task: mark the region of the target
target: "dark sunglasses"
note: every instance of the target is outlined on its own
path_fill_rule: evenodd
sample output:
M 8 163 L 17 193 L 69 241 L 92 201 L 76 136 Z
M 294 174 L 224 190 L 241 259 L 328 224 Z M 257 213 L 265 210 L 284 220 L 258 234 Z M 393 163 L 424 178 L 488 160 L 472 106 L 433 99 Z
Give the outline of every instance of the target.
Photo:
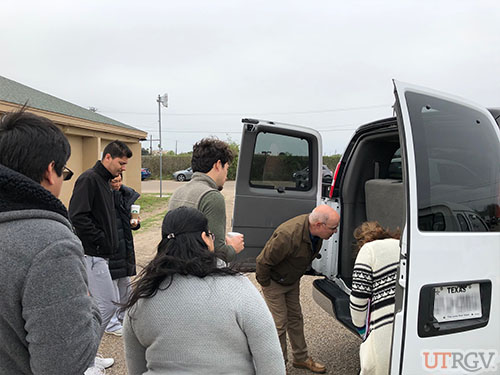
M 210 236 L 213 242 L 214 240 L 215 242 L 215 234 L 209 231 L 208 232 L 208 236 Z
M 66 166 L 64 166 L 62 173 L 64 182 L 65 181 L 67 181 L 71 179 L 74 173 Z

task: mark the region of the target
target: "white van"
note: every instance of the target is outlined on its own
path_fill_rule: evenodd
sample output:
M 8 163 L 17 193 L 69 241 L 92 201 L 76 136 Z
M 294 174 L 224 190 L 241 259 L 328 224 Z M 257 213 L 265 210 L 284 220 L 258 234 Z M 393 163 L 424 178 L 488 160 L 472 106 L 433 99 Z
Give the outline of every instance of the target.
M 364 125 L 357 129 L 338 165 L 331 185 L 322 186 L 322 143 L 320 134 L 313 129 L 261 120 L 244 119 L 236 185 L 233 230 L 245 234 L 246 250 L 239 254 L 238 261 L 250 268 L 267 240 L 278 225 L 292 217 L 309 212 L 318 204 L 325 203 L 335 208 L 341 215 L 339 230 L 330 240 L 324 242 L 320 259 L 314 260 L 311 273 L 326 276 L 314 281 L 313 294 L 315 301 L 347 327 L 354 331 L 349 312 L 349 297 L 352 280 L 354 229 L 366 220 L 375 220 L 392 229 L 398 227 L 402 230 L 400 264 L 397 287 L 391 363 L 391 374 L 462 373 L 500 372 L 500 130 L 496 121 L 500 116 L 500 110 L 488 110 L 463 99 L 415 86 L 395 81 L 395 116 Z M 298 171 L 310 174 L 297 185 L 294 177 Z

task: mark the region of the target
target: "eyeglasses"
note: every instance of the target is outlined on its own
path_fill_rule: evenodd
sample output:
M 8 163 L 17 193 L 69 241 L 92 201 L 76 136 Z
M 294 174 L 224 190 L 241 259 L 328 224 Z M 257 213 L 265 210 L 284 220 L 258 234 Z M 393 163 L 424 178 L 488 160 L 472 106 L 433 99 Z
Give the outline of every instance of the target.
M 333 231 L 337 230 L 338 226 L 338 225 L 334 227 L 331 227 L 326 224 L 327 223 L 322 223 L 326 228 L 332 231 Z
M 215 242 L 215 234 L 209 231 L 208 232 L 208 237 L 209 235 L 213 242 L 214 240 Z
M 74 173 L 66 166 L 64 166 L 62 173 L 64 182 L 65 181 L 67 181 L 71 179 Z

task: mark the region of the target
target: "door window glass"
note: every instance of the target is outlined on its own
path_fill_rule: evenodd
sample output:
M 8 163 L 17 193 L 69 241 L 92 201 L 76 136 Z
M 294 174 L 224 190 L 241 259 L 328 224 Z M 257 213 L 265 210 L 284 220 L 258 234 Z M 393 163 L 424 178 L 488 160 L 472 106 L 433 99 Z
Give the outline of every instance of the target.
M 469 222 L 471 231 L 500 231 L 500 150 L 497 135 L 494 130 L 493 125 L 483 113 L 459 104 L 428 96 L 409 92 L 406 96 L 411 121 L 416 161 L 418 206 L 419 212 L 419 229 L 423 231 L 469 231 L 464 218 Z
M 483 231 L 487 230 L 487 228 L 485 224 L 482 221 L 480 217 L 474 214 L 469 214 L 469 219 L 471 223 L 473 232 L 474 231 Z
M 393 179 L 402 180 L 402 173 L 401 154 L 401 150 L 402 149 L 398 148 L 391 159 L 388 170 L 388 177 L 389 179 Z
M 467 222 L 465 218 L 462 214 L 457 214 L 457 218 L 459 223 L 460 229 L 462 231 L 469 231 L 469 228 Z
M 311 186 L 310 147 L 308 140 L 291 136 L 272 133 L 267 133 L 261 132 L 257 136 L 251 168 L 250 177 L 250 182 L 251 186 L 270 188 L 283 188 L 289 190 L 309 190 Z

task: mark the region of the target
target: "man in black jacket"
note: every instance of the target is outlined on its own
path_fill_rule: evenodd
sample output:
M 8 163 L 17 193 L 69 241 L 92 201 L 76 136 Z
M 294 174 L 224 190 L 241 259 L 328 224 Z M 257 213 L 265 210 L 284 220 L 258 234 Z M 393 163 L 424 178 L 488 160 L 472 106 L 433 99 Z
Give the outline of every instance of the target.
M 122 176 L 121 174 L 110 181 L 113 192 L 116 216 L 118 239 L 118 250 L 109 260 L 109 269 L 118 298 L 117 302 L 124 304 L 127 302 L 130 292 L 130 276 L 136 275 L 136 267 L 134 245 L 132 230 L 138 230 L 140 227 L 140 218 L 132 221 L 131 214 L 131 207 L 140 196 L 140 194 L 130 187 L 126 186 L 122 184 Z M 106 333 L 119 336 L 122 336 L 122 329 L 123 313 L 117 311 L 112 318 L 106 329 Z
M 71 220 L 75 228 L 76 233 L 82 242 L 84 249 L 90 292 L 98 304 L 102 319 L 101 330 L 101 337 L 117 308 L 112 301 L 118 301 L 108 267 L 109 258 L 117 251 L 118 241 L 113 196 L 109 181 L 125 170 L 128 160 L 132 155 L 130 148 L 123 142 L 116 140 L 104 147 L 102 161 L 97 161 L 93 167 L 82 173 L 75 183 L 73 194 L 70 201 L 69 210 Z

